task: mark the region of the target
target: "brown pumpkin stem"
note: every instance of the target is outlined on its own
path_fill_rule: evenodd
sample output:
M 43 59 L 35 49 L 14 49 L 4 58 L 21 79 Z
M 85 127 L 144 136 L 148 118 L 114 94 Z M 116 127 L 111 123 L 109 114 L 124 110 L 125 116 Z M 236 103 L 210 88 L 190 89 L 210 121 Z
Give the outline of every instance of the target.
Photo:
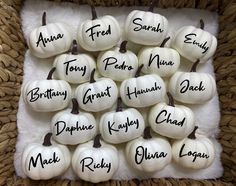
M 116 112 L 121 112 L 123 110 L 122 105 L 122 101 L 121 97 L 118 97 L 117 103 Z
M 152 0 L 149 7 L 148 11 L 153 12 L 154 8 L 158 1 L 159 0 Z
M 94 6 L 92 5 L 91 5 L 92 19 L 93 20 L 97 19 L 97 14 Z
M 46 24 L 46 12 L 43 12 L 42 19 L 42 26 L 45 26 Z
M 54 72 L 56 69 L 56 67 L 53 67 L 49 72 L 47 78 L 47 80 L 51 80 L 52 78 L 52 76 Z
M 51 143 L 51 139 L 52 133 L 47 133 L 44 138 L 44 141 L 42 145 L 45 146 L 51 146 L 52 144 Z
M 198 126 L 195 126 L 194 130 L 188 135 L 188 138 L 191 139 L 196 139 L 195 133 L 198 128 Z
M 139 66 L 136 72 L 135 76 L 136 78 L 140 76 L 140 73 L 144 65 L 145 64 L 143 64 Z
M 170 92 L 167 92 L 167 94 L 169 101 L 168 105 L 174 107 L 175 107 L 174 102 L 173 96 L 172 96 Z
M 92 83 L 96 82 L 94 78 L 95 70 L 94 68 L 92 72 L 91 71 L 90 79 L 90 83 Z
M 204 30 L 205 24 L 204 26 L 204 22 L 201 18 L 200 21 L 200 29 Z
M 101 146 L 100 140 L 101 134 L 97 134 L 94 139 L 93 147 L 96 148 L 100 148 Z
M 171 37 L 168 37 L 164 39 L 160 46 L 160 47 L 164 47 L 167 42 L 170 38 Z
M 74 55 L 78 54 L 77 43 L 76 39 L 75 41 L 74 39 L 72 43 L 71 53 Z
M 72 102 L 72 109 L 71 113 L 74 114 L 79 114 L 79 105 L 75 97 L 74 99 L 73 97 Z
M 190 72 L 196 72 L 197 67 L 200 61 L 199 58 L 192 66 Z
M 147 126 L 144 130 L 144 134 L 143 138 L 146 139 L 151 139 L 152 138 L 150 130 L 151 129 L 150 126 Z
M 127 41 L 125 40 L 120 44 L 120 48 L 119 52 L 122 53 L 126 53 L 127 49 L 126 47 L 127 43 Z

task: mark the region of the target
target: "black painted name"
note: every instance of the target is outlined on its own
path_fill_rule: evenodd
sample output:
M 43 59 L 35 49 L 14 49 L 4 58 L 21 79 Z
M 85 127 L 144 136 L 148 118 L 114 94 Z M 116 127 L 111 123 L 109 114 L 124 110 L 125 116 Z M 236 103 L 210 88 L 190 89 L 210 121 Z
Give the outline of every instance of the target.
M 59 33 L 56 35 L 48 37 L 43 37 L 43 35 L 41 31 L 38 38 L 38 39 L 36 43 L 37 48 L 38 47 L 41 41 L 44 47 L 46 47 L 46 44 L 57 40 L 60 39 L 62 39 L 64 35 L 64 34 Z
M 171 113 L 168 113 L 167 110 L 162 110 L 157 116 L 155 122 L 157 123 L 155 124 L 160 124 L 164 122 L 165 122 L 169 124 L 178 126 L 183 127 L 183 125 L 186 119 L 185 116 L 181 121 L 175 120 L 177 119 L 172 119 L 171 117 Z M 161 120 L 160 118 L 161 116 L 165 116 L 166 118 Z
M 77 72 L 82 72 L 82 76 L 84 76 L 86 72 L 87 67 L 85 66 L 87 65 L 82 66 L 72 65 L 71 63 L 75 62 L 76 60 L 77 62 L 77 59 L 74 59 L 67 61 L 62 64 L 64 64 L 66 68 L 65 69 L 65 73 L 67 76 L 69 72 L 75 72 L 79 71 Z
M 156 25 L 148 25 L 142 24 L 142 18 L 134 18 L 136 19 L 132 19 L 134 20 L 132 21 L 134 25 L 136 25 L 133 30 L 135 31 L 139 31 L 142 30 L 155 32 L 159 33 L 158 32 L 162 33 L 164 31 L 161 27 L 161 24 L 159 23 Z
M 92 40 L 93 41 L 94 41 L 96 36 L 96 38 L 101 37 L 108 35 L 111 35 L 111 25 L 108 25 L 108 26 L 107 30 L 99 30 L 95 31 L 95 28 L 100 29 L 98 28 L 102 26 L 100 24 L 96 24 L 98 25 L 95 25 L 91 27 L 84 32 L 89 33 L 88 38 L 89 36 Z
M 199 85 L 195 86 L 194 86 L 190 84 L 190 80 L 186 79 L 180 83 L 181 89 L 180 88 L 180 93 L 184 93 L 188 91 L 205 91 L 205 88 L 202 81 L 200 81 Z
M 149 58 L 148 66 L 150 67 L 154 60 L 155 60 L 157 68 L 159 69 L 161 66 L 172 66 L 174 65 L 173 61 L 167 61 L 163 59 L 160 59 L 160 58 L 159 54 L 157 54 L 153 56 L 152 52 Z
M 114 68 L 114 69 L 121 70 L 126 70 L 130 71 L 134 69 L 131 65 L 127 65 L 124 60 L 120 65 L 117 59 L 118 58 L 112 57 L 108 57 L 104 59 L 103 62 L 104 64 L 105 62 L 104 70 L 107 70 L 108 66 L 110 66 Z
M 101 159 L 101 162 L 94 162 L 94 159 L 91 157 L 87 157 L 83 158 L 80 162 L 80 163 L 82 167 L 82 172 L 86 171 L 85 170 L 85 169 L 89 170 L 93 172 L 96 170 L 94 169 L 107 169 L 107 173 L 109 173 L 111 169 L 111 164 L 110 162 L 108 163 L 105 162 L 104 158 Z

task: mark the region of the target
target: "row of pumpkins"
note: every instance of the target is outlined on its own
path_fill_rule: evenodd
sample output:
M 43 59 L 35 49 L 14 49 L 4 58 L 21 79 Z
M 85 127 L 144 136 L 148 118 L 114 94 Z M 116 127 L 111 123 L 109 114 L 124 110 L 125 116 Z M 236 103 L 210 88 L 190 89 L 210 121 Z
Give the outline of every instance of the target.
M 177 163 L 186 168 L 199 169 L 206 168 L 213 162 L 215 154 L 214 146 L 210 140 L 202 135 L 196 138 L 195 133 L 197 129 L 193 112 L 186 106 L 174 104 L 174 99 L 182 103 L 195 104 L 201 104 L 209 100 L 215 95 L 216 87 L 214 78 L 210 74 L 196 72 L 197 64 L 206 62 L 214 54 L 217 44 L 214 36 L 203 30 L 205 24 L 201 21 L 200 29 L 189 25 L 177 31 L 172 43 L 173 49 L 163 47 L 170 38 L 166 37 L 168 33 L 168 22 L 166 18 L 153 12 L 154 2 L 150 7 L 148 12 L 137 10 L 132 11 L 127 17 L 124 30 L 127 38 L 132 42 L 148 46 L 143 47 L 137 57 L 133 52 L 126 49 L 127 41 L 123 41 L 119 47 L 112 48 L 119 42 L 121 35 L 121 30 L 115 18 L 109 15 L 98 18 L 92 6 L 92 20 L 88 20 L 82 23 L 78 30 L 78 42 L 86 51 L 101 51 L 96 61 L 88 54 L 78 54 L 76 40 L 72 40 L 72 35 L 69 26 L 63 23 L 54 23 L 46 24 L 46 12 L 42 18 L 42 26 L 33 30 L 28 39 L 29 48 L 33 55 L 40 58 L 46 58 L 57 55 L 46 80 L 40 80 L 26 83 L 22 90 L 25 103 L 33 110 L 39 112 L 47 112 L 60 111 L 53 116 L 51 123 L 52 132 L 46 135 L 43 144 L 29 144 L 24 150 L 22 157 L 22 167 L 26 175 L 32 179 L 49 179 L 60 175 L 67 170 L 71 162 L 74 171 L 82 179 L 96 183 L 112 178 L 119 165 L 119 157 L 115 146 L 107 143 L 117 144 L 127 142 L 125 151 L 127 160 L 133 168 L 141 171 L 150 172 L 161 170 L 170 163 L 172 158 Z M 180 64 L 180 55 L 194 62 L 190 72 L 176 72 Z M 100 112 L 112 107 L 117 102 L 117 110 L 104 113 L 99 121 L 99 131 L 104 141 L 100 140 L 100 135 L 96 135 L 98 130 L 94 115 L 88 112 Z M 140 108 L 153 106 L 149 112 L 148 121 L 150 126 L 145 128 L 145 123 L 142 115 L 136 108 Z M 177 139 L 171 146 L 165 137 L 153 136 L 149 133 L 151 127 L 154 132 L 170 138 Z M 72 157 L 66 145 L 78 145 Z M 74 93 L 76 98 L 73 98 L 70 84 L 79 84 Z M 168 92 L 164 82 L 161 77 L 169 77 Z M 94 78 L 96 68 L 104 78 Z M 68 106 L 72 99 L 73 105 L 72 112 L 68 109 L 62 110 Z M 163 102 L 166 93 L 169 99 L 169 105 Z M 51 144 L 51 135 L 59 144 Z M 72 43 L 71 54 L 62 54 L 70 49 Z M 132 108 L 122 109 L 122 102 L 127 106 Z M 122 82 L 118 90 L 116 82 Z M 53 74 L 59 80 L 52 79 Z M 85 111 L 80 112 L 79 107 Z

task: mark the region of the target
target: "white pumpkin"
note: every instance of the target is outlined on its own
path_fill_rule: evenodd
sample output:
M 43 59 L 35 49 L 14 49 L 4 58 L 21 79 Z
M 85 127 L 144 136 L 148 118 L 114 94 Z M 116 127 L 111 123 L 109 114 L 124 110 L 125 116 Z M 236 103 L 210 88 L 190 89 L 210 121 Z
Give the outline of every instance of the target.
M 75 91 L 75 95 L 79 104 L 81 108 L 87 111 L 96 112 L 104 110 L 109 108 L 113 106 L 113 105 L 116 101 L 118 96 L 118 89 L 115 82 L 112 80 L 108 78 L 100 78 L 95 81 L 94 78 L 95 69 L 94 69 L 91 74 L 90 82 L 89 83 L 85 83 L 78 86 Z
M 96 68 L 96 64 L 94 59 L 91 55 L 87 54 L 78 54 L 77 49 L 77 44 L 76 40 L 73 40 L 72 52 L 69 54 L 64 54 L 57 56 L 54 60 L 53 66 L 56 67 L 55 76 L 60 79 L 75 84 L 80 84 L 89 81 L 91 73 L 94 68 Z
M 120 46 L 108 51 L 102 52 L 99 55 L 97 61 L 98 69 L 101 75 L 112 79 L 116 81 L 122 81 L 129 78 L 134 77 L 138 67 L 138 59 L 136 55 L 131 51 L 127 50 L 126 47 L 127 41 L 123 41 Z
M 179 29 L 176 33 L 174 38 L 172 42 L 172 47 L 176 49 L 183 57 L 191 61 L 192 62 L 194 62 L 199 59 L 200 63 L 204 63 L 208 61 L 214 54 L 216 50 L 217 46 L 217 40 L 215 36 L 208 32 L 203 30 L 204 28 L 204 23 L 201 19 L 200 22 L 201 25 L 199 29 L 193 26 L 186 26 Z
M 145 45 L 160 45 L 161 43 L 165 38 L 168 32 L 168 20 L 163 16 L 159 14 L 155 13 L 153 13 L 154 4 L 153 1 L 148 11 L 134 10 L 129 14 L 125 22 L 125 28 L 124 26 L 126 38 L 135 43 Z
M 172 75 L 176 72 L 179 67 L 180 63 L 180 57 L 179 53 L 175 50 L 170 48 L 164 48 L 165 43 L 171 38 L 167 37 L 163 42 L 160 47 L 152 47 L 148 46 L 141 49 L 138 56 L 140 66 L 141 64 L 145 64 L 143 65 L 142 72 L 146 74 L 157 74 L 162 77 L 168 77 Z
M 51 123 L 51 129 L 53 134 L 53 138 L 58 142 L 62 144 L 73 145 L 86 142 L 94 138 L 96 134 L 97 130 L 96 122 L 94 117 L 92 114 L 83 112 L 79 112 L 79 106 L 77 100 L 74 98 L 72 99 L 73 107 L 71 112 L 70 109 L 64 110 L 57 113 L 53 116 Z
M 172 156 L 174 161 L 179 165 L 186 168 L 195 169 L 204 169 L 208 167 L 213 163 L 215 156 L 215 149 L 213 144 L 211 140 L 208 138 L 204 136 L 200 135 L 196 136 L 195 133 L 198 127 L 195 127 L 195 128 L 191 134 L 186 138 L 179 140 L 175 141 L 172 146 Z
M 118 101 L 116 111 L 106 112 L 108 113 L 103 114 L 100 120 L 99 128 L 102 136 L 104 140 L 110 143 L 117 144 L 126 142 L 141 136 L 142 133 L 144 129 L 145 125 L 144 119 L 139 111 L 133 108 L 130 108 L 123 110 L 121 103 L 122 103 L 121 98 L 118 98 Z
M 195 104 L 202 104 L 210 100 L 215 96 L 216 92 L 216 84 L 215 80 L 210 74 L 204 73 L 200 73 L 196 72 L 196 68 L 199 62 L 199 59 L 198 61 L 194 63 L 190 72 L 177 72 L 170 78 L 169 85 L 169 91 L 175 99 L 179 101 L 184 103 Z
M 34 56 L 41 58 L 47 58 L 68 51 L 70 47 L 72 40 L 72 34 L 70 28 L 67 24 L 58 22 L 59 23 L 54 23 L 46 24 L 46 12 L 44 12 L 42 18 L 42 26 L 39 27 L 34 29 L 30 34 L 28 40 L 28 45 L 31 52 Z
M 50 70 L 50 71 L 48 75 L 47 80 L 38 80 L 26 83 L 24 87 L 22 88 L 23 98 L 25 102 L 32 110 L 40 112 L 50 112 L 60 110 L 68 106 L 69 103 L 71 99 L 71 95 L 72 93 L 70 85 L 65 81 L 63 80 L 54 80 L 52 79 L 52 75 L 55 70 L 55 67 Z
M 163 100 L 166 93 L 166 90 L 164 82 L 158 75 L 154 74 L 147 75 L 141 76 L 139 78 L 139 74 L 143 66 L 142 64 L 137 71 L 135 77 L 123 81 L 120 87 L 120 95 L 122 99 L 123 102 L 127 105 L 133 107 L 145 107 L 153 105 L 162 101 Z
M 50 137 L 51 139 L 52 133 L 47 133 L 49 134 L 45 135 L 44 142 L 43 144 L 35 143 L 31 143 L 25 147 L 25 148 L 23 152 L 21 163 L 22 161 L 22 169 L 26 176 L 34 180 L 45 180 L 53 178 L 59 176 L 65 172 L 68 168 L 70 166 L 71 158 L 70 152 L 66 146 L 57 144 L 51 144 Z
M 169 99 L 169 103 L 167 106 L 167 104 L 163 102 L 159 103 L 153 107 L 151 109 L 149 113 L 148 120 L 151 127 L 155 132 L 164 136 L 171 138 L 178 139 L 182 139 L 187 136 L 193 131 L 195 123 L 195 119 L 193 111 L 189 108 L 185 106 L 181 105 L 174 105 L 174 101 L 173 98 L 169 92 L 167 94 Z
M 106 181 L 112 178 L 112 177 L 118 168 L 119 164 L 119 160 L 118 153 L 117 149 L 113 146 L 106 143 L 102 141 L 100 141 L 100 135 L 97 135 L 94 140 L 95 141 L 90 141 L 86 143 L 79 145 L 76 149 L 73 155 L 72 160 L 72 166 L 75 173 L 83 180 L 95 183 Z
M 87 20 L 81 23 L 81 24 L 78 31 L 78 40 L 80 45 L 85 49 L 89 51 L 100 51 L 109 49 L 115 46 L 120 39 L 121 35 L 121 32 L 119 24 L 116 19 L 112 16 L 108 15 L 98 18 L 96 14 L 95 9 L 92 5 L 91 7 L 92 11 L 92 20 Z
M 144 136 L 133 140 L 127 143 L 126 148 L 126 158 L 130 165 L 134 168 L 140 171 L 147 172 L 152 172 L 161 170 L 171 162 L 172 155 L 171 152 L 171 146 L 168 141 L 168 140 L 163 137 L 152 137 L 150 133 L 150 127 L 146 127 L 144 132 Z

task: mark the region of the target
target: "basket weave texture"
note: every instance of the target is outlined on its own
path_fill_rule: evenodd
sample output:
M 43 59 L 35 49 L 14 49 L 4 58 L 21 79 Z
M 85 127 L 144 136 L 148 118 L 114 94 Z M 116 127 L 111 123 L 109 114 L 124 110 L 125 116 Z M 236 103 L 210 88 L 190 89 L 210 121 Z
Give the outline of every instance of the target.
M 219 15 L 219 25 L 218 46 L 217 51 L 214 57 L 214 64 L 221 109 L 221 115 L 219 140 L 223 148 L 222 157 L 222 161 L 224 168 L 224 174 L 220 179 L 214 180 L 170 179 L 172 178 L 163 179 L 150 179 L 141 181 L 137 180 L 117 181 L 109 181 L 97 185 L 131 186 L 140 185 L 175 185 L 187 186 L 192 185 L 207 185 L 211 186 L 218 185 L 236 185 L 236 0 L 160 0 L 157 5 L 160 8 L 174 7 L 179 8 L 195 8 L 206 9 L 212 11 L 217 11 Z M 29 179 L 23 179 L 15 175 L 13 160 L 17 135 L 16 116 L 18 107 L 18 103 L 23 74 L 23 65 L 24 57 L 27 47 L 21 28 L 20 11 L 24 0 L 0 0 L 0 110 L 0 185 L 61 185 L 65 186 L 70 185 L 81 185 L 88 186 L 93 184 L 82 181 L 56 180 L 40 181 L 33 181 Z M 148 5 L 149 0 L 93 0 L 89 1 L 83 0 L 68 0 L 71 2 L 82 4 L 90 4 L 106 6 L 119 6 Z M 54 0 L 60 2 L 64 0 Z

